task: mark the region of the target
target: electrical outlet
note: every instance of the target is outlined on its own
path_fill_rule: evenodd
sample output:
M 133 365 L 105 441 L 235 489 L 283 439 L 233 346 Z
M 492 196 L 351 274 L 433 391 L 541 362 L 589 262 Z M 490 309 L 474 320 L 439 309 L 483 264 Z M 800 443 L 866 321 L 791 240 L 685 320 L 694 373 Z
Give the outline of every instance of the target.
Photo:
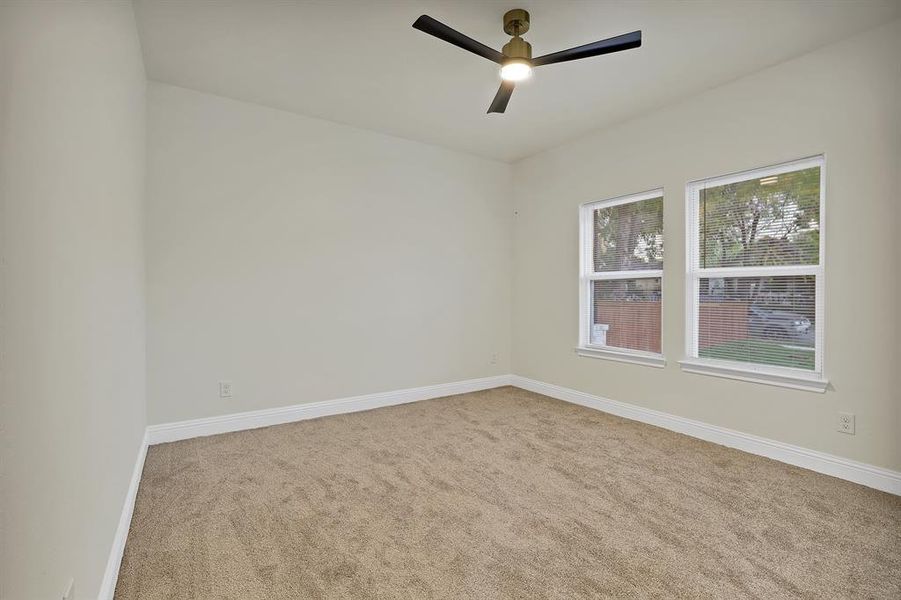
M 855 433 L 855 415 L 851 413 L 844 413 L 840 412 L 838 415 L 838 422 L 837 431 L 847 434 L 854 435 Z
M 74 579 L 70 579 L 67 586 L 65 591 L 62 596 L 62 600 L 75 600 L 75 592 L 74 583 L 75 585 Z
M 233 387 L 231 381 L 219 381 L 219 394 L 220 398 L 229 398 L 233 396 Z
M 498 353 L 492 353 L 490 359 L 490 364 L 497 364 L 498 360 Z

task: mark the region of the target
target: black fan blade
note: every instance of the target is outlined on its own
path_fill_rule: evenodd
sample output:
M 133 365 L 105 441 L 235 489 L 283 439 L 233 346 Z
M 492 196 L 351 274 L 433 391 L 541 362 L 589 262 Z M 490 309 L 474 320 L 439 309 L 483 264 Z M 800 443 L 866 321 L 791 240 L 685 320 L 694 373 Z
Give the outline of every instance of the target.
M 500 86 L 498 91 L 487 112 L 490 113 L 504 113 L 514 89 L 515 83 L 511 81 L 503 81 Z
M 630 49 L 641 47 L 641 30 L 629 33 L 604 40 L 545 55 L 532 60 L 532 66 L 538 66 L 563 62 L 596 56 Z
M 501 65 L 505 57 L 502 53 L 487 46 L 461 33 L 426 15 L 422 15 L 414 22 L 412 26 L 419 30 L 497 63 Z

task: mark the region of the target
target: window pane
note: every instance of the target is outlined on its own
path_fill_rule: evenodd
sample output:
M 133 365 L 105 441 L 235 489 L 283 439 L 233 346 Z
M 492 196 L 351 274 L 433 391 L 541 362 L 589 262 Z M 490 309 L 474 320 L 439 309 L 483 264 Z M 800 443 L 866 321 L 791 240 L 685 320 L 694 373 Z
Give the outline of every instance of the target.
M 817 265 L 819 256 L 820 167 L 704 188 L 699 191 L 698 237 L 701 268 L 783 265 Z
M 593 214 L 594 248 L 594 272 L 603 272 L 629 270 L 651 270 L 662 269 L 663 253 L 663 197 L 649 199 L 612 206 L 595 210 Z
M 612 347 L 660 353 L 661 313 L 661 278 L 645 278 L 640 279 L 605 280 L 592 282 L 592 299 L 593 305 L 590 338 L 590 345 Z
M 810 370 L 815 370 L 815 276 L 766 277 L 700 278 L 699 300 L 698 356 L 702 357 Z

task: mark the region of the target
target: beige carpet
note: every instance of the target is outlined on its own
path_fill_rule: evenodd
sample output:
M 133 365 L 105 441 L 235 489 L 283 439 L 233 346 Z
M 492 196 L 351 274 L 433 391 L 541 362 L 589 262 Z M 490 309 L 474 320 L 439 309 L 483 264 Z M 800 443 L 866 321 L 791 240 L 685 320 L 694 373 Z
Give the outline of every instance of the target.
M 901 598 L 901 498 L 514 388 L 501 389 L 298 423 L 155 446 L 149 449 L 116 593 L 117 599 L 474 598 Z

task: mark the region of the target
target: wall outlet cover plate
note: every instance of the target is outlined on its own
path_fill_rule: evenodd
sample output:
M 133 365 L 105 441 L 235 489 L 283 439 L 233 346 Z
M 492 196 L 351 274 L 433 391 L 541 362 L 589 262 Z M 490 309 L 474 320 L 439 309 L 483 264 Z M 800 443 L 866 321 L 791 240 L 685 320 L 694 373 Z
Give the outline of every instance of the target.
M 855 434 L 855 415 L 851 413 L 844 413 L 840 412 L 838 415 L 837 431 L 851 435 Z

